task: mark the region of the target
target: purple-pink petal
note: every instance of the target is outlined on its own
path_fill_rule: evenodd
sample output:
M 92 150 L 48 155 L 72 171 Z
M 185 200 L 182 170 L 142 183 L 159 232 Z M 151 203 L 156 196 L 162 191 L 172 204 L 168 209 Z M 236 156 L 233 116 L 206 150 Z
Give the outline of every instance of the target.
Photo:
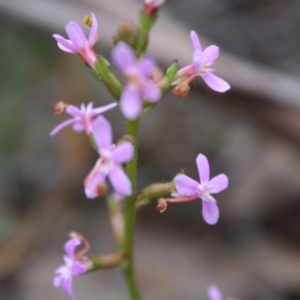
M 195 50 L 200 50 L 201 52 L 202 48 L 201 50 L 201 45 L 200 40 L 196 32 L 195 31 L 191 31 L 190 36 L 193 46 Z
M 70 297 L 74 299 L 74 295 L 72 289 L 72 276 L 69 277 L 62 280 L 62 287 L 65 293 L 70 296 Z
M 74 117 L 82 117 L 83 115 L 83 114 L 82 110 L 81 110 L 75 106 L 71 105 L 68 105 L 66 109 L 66 112 Z
M 205 58 L 205 62 L 203 63 L 209 64 L 213 64 L 218 57 L 219 55 L 219 47 L 214 45 L 211 45 L 205 49 L 203 53 Z
M 78 261 L 74 261 L 71 268 L 72 275 L 76 276 L 84 274 L 87 270 L 87 266 L 83 263 Z
M 126 196 L 130 196 L 132 193 L 132 187 L 131 182 L 126 174 L 121 167 L 117 166 L 115 166 L 110 172 L 108 176 L 111 183 L 116 192 L 117 192 L 122 195 Z
M 224 190 L 228 187 L 228 178 L 225 174 L 221 174 L 215 177 L 210 180 L 210 188 L 209 193 L 213 194 L 214 193 L 218 193 Z
M 154 103 L 158 101 L 161 97 L 161 90 L 158 84 L 156 84 L 153 82 L 149 80 L 148 80 L 144 82 L 143 93 L 144 91 L 144 97 L 150 102 Z
M 67 120 L 63 122 L 57 126 L 51 131 L 50 136 L 53 136 L 54 135 L 64 128 L 72 124 L 78 120 L 75 119 L 71 119 Z
M 177 175 L 174 179 L 176 189 L 179 194 L 185 196 L 193 196 L 197 194 L 197 191 L 199 184 L 198 182 L 185 175 L 181 174 L 179 175 Z
M 52 36 L 56 39 L 58 47 L 62 50 L 69 53 L 74 53 L 76 52 L 74 47 L 72 41 L 66 39 L 60 35 L 58 34 L 53 34 Z
M 196 162 L 198 169 L 200 180 L 201 183 L 204 183 L 209 181 L 210 171 L 210 169 L 208 161 L 206 156 L 202 154 L 199 154 L 196 159 Z
M 148 56 L 145 56 L 141 58 L 138 64 L 139 73 L 145 76 L 150 76 L 153 70 L 156 66 L 156 62 L 153 58 Z
M 142 110 L 142 100 L 138 90 L 132 85 L 129 82 L 125 87 L 121 96 L 120 103 L 120 107 L 123 114 L 125 118 L 132 120 L 136 119 L 141 114 Z
M 219 209 L 216 202 L 214 201 L 215 199 L 211 200 L 202 200 L 202 214 L 204 219 L 208 224 L 213 225 L 217 223 L 219 216 Z
M 94 168 L 92 171 L 87 177 L 84 183 L 85 189 L 86 198 L 93 199 L 99 196 L 98 191 L 98 186 L 103 183 L 104 183 L 106 177 L 103 173 L 95 171 L 94 172 Z M 96 164 L 97 165 L 98 161 Z
M 68 240 L 65 245 L 64 248 L 64 249 L 66 253 L 68 258 L 74 259 L 75 257 L 75 248 L 81 244 L 81 242 L 80 240 L 76 238 L 71 238 L 73 239 Z
M 125 141 L 115 147 L 112 152 L 112 157 L 113 161 L 117 164 L 122 164 L 132 159 L 134 153 L 134 149 L 132 144 L 128 141 Z
M 73 126 L 73 130 L 77 132 L 81 132 L 84 131 L 85 128 L 82 123 L 78 121 L 79 122 L 75 122 Z
M 98 23 L 96 18 L 94 14 L 92 13 L 91 12 L 92 20 L 92 24 L 90 32 L 88 38 L 88 42 L 91 47 L 92 45 L 96 39 L 97 35 L 98 27 Z
M 124 72 L 135 65 L 135 55 L 133 49 L 127 44 L 123 42 L 119 42 L 112 50 L 112 58 L 114 62 L 118 69 Z
M 194 68 L 196 71 L 196 72 L 200 69 L 203 64 L 205 60 L 205 58 L 203 52 L 199 50 L 195 50 L 193 53 L 193 61 L 192 59 Z
M 69 38 L 73 42 L 74 46 L 76 52 L 81 49 L 85 47 L 87 44 L 87 40 L 85 35 L 79 23 L 74 21 L 70 21 L 66 26 L 66 28 L 65 28 Z
M 213 285 L 210 285 L 208 289 L 208 293 L 210 300 L 223 300 L 223 298 L 222 294 L 220 290 L 217 286 Z
M 224 80 L 220 78 L 211 72 L 207 72 L 201 76 L 203 77 L 203 78 L 207 85 L 212 89 L 218 92 L 225 92 L 230 89 L 230 85 Z
M 93 110 L 93 115 L 101 114 L 108 110 L 109 110 L 115 107 L 116 105 L 117 107 L 117 103 L 112 103 L 101 107 L 95 108 Z
M 112 130 L 111 125 L 108 120 L 103 117 L 104 116 L 100 116 L 95 119 L 95 120 L 93 124 L 93 133 L 96 145 L 97 145 L 99 151 L 110 149 L 112 144 Z

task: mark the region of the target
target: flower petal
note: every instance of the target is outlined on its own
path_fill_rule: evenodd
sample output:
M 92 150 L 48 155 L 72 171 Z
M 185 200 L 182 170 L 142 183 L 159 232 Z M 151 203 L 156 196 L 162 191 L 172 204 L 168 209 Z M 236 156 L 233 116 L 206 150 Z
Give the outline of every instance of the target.
M 76 52 L 83 48 L 87 45 L 87 40 L 85 35 L 79 23 L 74 21 L 70 21 L 66 26 L 66 28 L 65 28 L 68 35 L 68 36 L 73 43 Z
M 205 49 L 203 53 L 205 58 L 205 62 L 203 63 L 209 64 L 213 64 L 218 57 L 219 55 L 219 47 L 214 45 L 211 45 Z
M 155 67 L 156 66 L 156 62 L 154 58 L 147 56 L 145 56 L 141 58 L 138 64 L 139 73 L 145 76 L 149 76 Z
M 208 289 L 208 293 L 210 300 L 223 300 L 222 294 L 220 290 L 217 286 L 214 285 L 210 285 Z
M 75 119 L 71 119 L 67 120 L 63 122 L 57 126 L 51 131 L 50 136 L 53 136 L 54 135 L 64 128 L 72 124 L 78 120 Z
M 58 34 L 53 34 L 52 36 L 56 39 L 58 47 L 62 50 L 69 53 L 74 53 L 76 52 L 74 47 L 72 41 L 66 39 L 60 35 Z
M 53 286 L 56 287 L 60 287 L 62 283 L 62 276 L 58 275 L 55 275 L 54 279 L 53 280 Z
M 87 270 L 87 266 L 82 263 L 78 261 L 74 261 L 74 263 L 72 265 L 71 269 L 72 275 L 76 276 L 84 274 Z
M 174 179 L 176 189 L 179 194 L 185 196 L 192 196 L 197 194 L 197 190 L 199 183 L 196 181 L 185 175 L 181 174 L 179 175 L 177 175 Z
M 73 126 L 73 130 L 77 132 L 81 132 L 85 130 L 85 128 L 81 122 L 75 122 Z
M 202 200 L 202 214 L 204 219 L 208 224 L 213 225 L 217 223 L 219 216 L 219 209 L 216 202 L 214 201 L 212 201 L 216 199 L 210 200 Z
M 93 115 L 95 116 L 95 115 L 104 113 L 104 112 L 113 108 L 119 104 L 116 103 L 112 103 L 110 104 L 96 108 L 92 110 Z
M 97 145 L 98 149 L 102 151 L 103 150 L 110 149 L 112 144 L 112 129 L 111 125 L 108 120 L 101 115 L 100 116 L 96 118 L 93 124 L 93 133 L 96 145 Z
M 134 149 L 132 144 L 128 141 L 124 141 L 126 142 L 122 142 L 119 146 L 118 144 L 114 150 L 113 148 L 112 157 L 113 159 L 116 164 L 122 164 L 132 159 L 134 153 Z
M 117 166 L 115 166 L 110 172 L 108 176 L 111 183 L 116 192 L 117 192 L 122 195 L 126 196 L 130 196 L 132 193 L 132 187 L 131 182 L 121 167 Z
M 103 184 L 105 181 L 106 176 L 105 174 L 98 171 L 98 167 L 100 166 L 101 162 L 101 160 L 98 160 L 96 164 L 92 170 L 84 180 L 85 192 L 87 198 L 91 199 L 95 198 L 99 196 L 99 185 Z
M 200 40 L 196 32 L 195 31 L 191 31 L 190 33 L 190 37 L 194 48 L 195 50 L 199 50 L 202 51 Z
M 201 69 L 201 67 L 205 61 L 205 58 L 203 52 L 199 50 L 195 50 L 193 53 L 193 58 L 192 60 L 194 68 L 196 72 L 200 69 Z
M 228 178 L 225 174 L 221 174 L 215 177 L 210 180 L 210 186 L 209 193 L 218 193 L 224 190 L 228 187 Z
M 144 97 L 150 102 L 154 103 L 158 101 L 161 97 L 161 90 L 159 85 L 149 80 L 147 80 L 144 85 L 143 87 Z
M 112 58 L 117 68 L 123 72 L 127 70 L 131 67 L 135 65 L 135 55 L 133 49 L 127 44 L 123 42 L 119 42 L 112 50 Z
M 80 240 L 76 238 L 71 238 L 73 239 L 68 240 L 65 245 L 64 248 L 64 249 L 66 253 L 68 258 L 74 259 L 75 257 L 75 248 L 81 244 L 81 242 Z
M 230 85 L 224 80 L 220 78 L 214 74 L 210 72 L 206 72 L 206 73 L 202 75 L 203 78 L 207 85 L 212 89 L 218 92 L 225 92 L 230 89 Z
M 81 109 L 83 108 L 80 109 L 75 106 L 71 105 L 68 105 L 66 109 L 66 112 L 74 117 L 81 117 L 85 114 L 84 113 Z M 84 109 L 84 106 L 83 107 Z
M 74 299 L 74 295 L 72 289 L 72 276 L 71 276 L 67 278 L 64 278 L 62 282 L 62 287 L 65 293 L 70 296 L 70 297 Z
M 94 14 L 92 13 L 91 12 L 92 20 L 92 24 L 90 32 L 88 38 L 88 42 L 91 47 L 92 47 L 97 38 L 98 24 L 97 20 Z
M 125 118 L 132 120 L 136 119 L 141 114 L 142 110 L 142 100 L 138 90 L 136 88 L 129 84 L 128 83 L 125 87 L 121 96 L 120 103 L 120 107 L 123 114 Z
M 204 183 L 209 181 L 210 171 L 210 169 L 208 161 L 206 156 L 202 154 L 199 154 L 196 159 L 196 162 L 198 169 L 200 180 L 201 183 Z

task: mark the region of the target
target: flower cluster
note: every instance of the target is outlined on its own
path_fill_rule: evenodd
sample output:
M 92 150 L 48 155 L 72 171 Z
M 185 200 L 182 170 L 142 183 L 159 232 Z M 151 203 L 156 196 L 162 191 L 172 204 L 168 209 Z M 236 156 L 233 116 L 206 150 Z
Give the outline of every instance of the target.
M 87 198 L 92 199 L 105 194 L 107 190 L 107 179 L 113 188 L 112 195 L 107 197 L 115 236 L 119 249 L 118 253 L 111 254 L 89 258 L 83 256 L 90 246 L 81 235 L 75 234 L 65 245 L 64 264 L 56 270 L 53 285 L 62 288 L 70 297 L 74 298 L 72 287 L 73 276 L 81 275 L 96 268 L 119 266 L 123 266 L 125 276 L 132 276 L 127 281 L 134 280 L 132 256 L 135 213 L 139 207 L 159 198 L 158 209 L 162 213 L 166 208 L 168 203 L 190 202 L 198 199 L 202 199 L 202 214 L 205 221 L 209 224 L 216 224 L 219 218 L 219 209 L 213 194 L 221 192 L 228 187 L 228 178 L 224 173 L 210 179 L 210 169 L 207 157 L 200 153 L 196 159 L 200 178 L 199 182 L 183 174 L 179 174 L 171 182 L 154 184 L 146 187 L 139 196 L 136 191 L 136 186 L 139 121 L 145 113 L 149 112 L 171 87 L 177 96 L 185 96 L 190 88 L 190 84 L 197 76 L 201 76 L 209 87 L 218 92 L 226 92 L 230 87 L 228 83 L 214 74 L 213 64 L 219 56 L 219 48 L 213 44 L 203 51 L 198 36 L 195 31 L 191 31 L 191 38 L 194 49 L 191 64 L 180 69 L 176 61 L 169 67 L 164 75 L 157 65 L 155 59 L 145 54 L 147 49 L 150 30 L 157 18 L 157 13 L 160 7 L 164 4 L 165 0 L 144 0 L 144 4 L 140 19 L 140 27 L 127 24 L 123 30 L 114 40 L 115 44 L 111 53 L 111 60 L 125 79 L 123 83 L 114 75 L 110 68 L 110 63 L 103 57 L 94 52 L 93 47 L 98 38 L 98 21 L 93 13 L 85 18 L 85 23 L 92 28 L 87 38 L 79 22 L 70 21 L 66 26 L 67 39 L 58 34 L 53 35 L 59 48 L 65 52 L 75 54 L 81 57 L 90 69 L 93 75 L 103 83 L 117 102 L 94 108 L 93 103 L 83 104 L 79 107 L 60 102 L 55 105 L 54 111 L 57 115 L 65 111 L 71 117 L 54 128 L 49 135 L 53 136 L 71 124 L 75 132 L 85 132 L 99 156 L 93 168 L 84 180 L 84 190 Z M 122 113 L 126 120 L 127 132 L 115 145 L 113 142 L 113 132 L 111 123 L 101 114 L 119 105 Z M 223 300 L 219 289 L 214 286 L 209 289 L 210 300 Z M 122 167 L 126 163 L 126 172 Z M 160 198 L 168 195 L 171 198 Z M 83 248 L 78 252 L 78 247 Z

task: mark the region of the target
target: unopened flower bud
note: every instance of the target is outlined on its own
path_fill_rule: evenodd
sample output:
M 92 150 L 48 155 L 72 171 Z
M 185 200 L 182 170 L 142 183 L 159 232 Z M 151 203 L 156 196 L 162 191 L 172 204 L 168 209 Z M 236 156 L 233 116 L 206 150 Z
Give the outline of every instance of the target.
M 159 8 L 164 4 L 165 0 L 144 0 L 144 11 L 147 15 L 151 16 L 156 13 Z
M 163 213 L 167 208 L 167 202 L 164 198 L 161 198 L 158 200 L 157 209 L 160 213 Z
M 115 44 L 120 41 L 124 41 L 125 42 L 133 47 L 134 47 L 138 37 L 138 30 L 137 26 L 133 23 L 128 21 L 125 21 L 120 24 L 116 35 L 114 38 L 114 42 Z
M 64 112 L 68 105 L 66 104 L 62 101 L 59 102 L 58 102 L 54 105 L 54 109 L 53 109 L 55 114 L 57 114 L 57 115 L 62 113 L 63 112 Z
M 178 97 L 184 97 L 189 93 L 190 89 L 190 87 L 188 83 L 181 83 L 179 84 L 173 88 L 172 92 Z

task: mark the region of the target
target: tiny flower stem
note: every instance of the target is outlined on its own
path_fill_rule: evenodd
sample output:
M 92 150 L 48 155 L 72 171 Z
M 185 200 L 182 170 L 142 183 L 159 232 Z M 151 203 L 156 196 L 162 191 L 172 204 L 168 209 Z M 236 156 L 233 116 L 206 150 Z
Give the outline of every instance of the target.
M 123 89 L 123 85 L 121 83 L 117 78 L 110 70 L 108 64 L 108 63 L 101 55 L 95 65 L 95 70 L 91 68 L 89 69 L 92 74 L 99 80 L 102 81 L 105 86 L 113 97 L 115 98 L 116 102 L 119 102 L 120 97 Z
M 154 15 L 150 16 L 145 13 L 146 12 L 141 11 L 140 16 L 140 20 L 139 37 L 137 45 L 135 49 L 136 51 L 137 56 L 140 56 L 144 54 L 147 48 L 148 44 L 149 36 L 151 29 L 153 26 L 158 17 L 156 13 Z
M 178 203 L 189 202 L 193 201 L 199 197 L 195 196 L 197 197 L 193 196 L 191 197 L 186 197 L 170 198 L 164 198 L 164 200 L 168 203 Z
M 88 260 L 91 265 L 91 267 L 89 270 L 90 273 L 99 269 L 103 269 L 112 268 L 119 266 L 122 262 L 122 257 L 120 254 L 112 253 L 108 253 L 110 254 L 106 254 L 100 255 L 96 257 L 89 257 Z
M 163 183 L 156 183 L 149 186 L 144 189 L 138 198 L 137 203 L 136 201 L 136 206 L 139 207 L 149 204 L 152 201 L 166 196 L 170 194 L 175 190 L 174 183 L 172 180 L 171 182 Z
M 126 166 L 126 172 L 132 184 L 132 195 L 126 198 L 125 203 L 125 227 L 123 247 L 122 251 L 123 257 L 127 262 L 123 267 L 124 274 L 129 290 L 132 300 L 142 300 L 138 287 L 134 270 L 133 253 L 134 239 L 134 235 L 136 220 L 136 209 L 135 202 L 137 191 L 137 171 L 138 149 L 139 119 L 133 121 L 127 120 L 127 131 L 126 133 L 134 137 L 135 141 L 134 150 L 134 155 L 131 161 L 128 162 Z

